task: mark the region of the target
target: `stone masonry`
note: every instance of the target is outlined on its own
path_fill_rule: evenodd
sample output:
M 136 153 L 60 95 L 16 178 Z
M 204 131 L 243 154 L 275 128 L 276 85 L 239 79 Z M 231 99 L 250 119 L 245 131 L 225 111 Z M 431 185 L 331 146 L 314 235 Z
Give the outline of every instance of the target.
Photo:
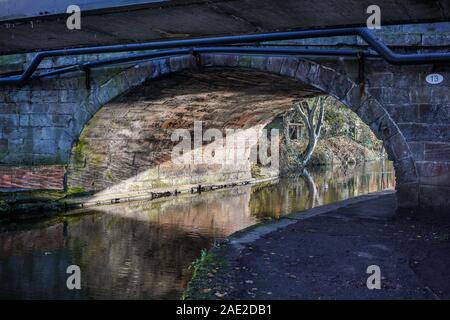
M 245 69 L 208 68 L 199 73 L 189 71 L 174 73 L 158 80 L 150 80 L 107 104 L 97 112 L 87 125 L 74 149 L 68 170 L 67 182 L 70 187 L 114 193 L 127 193 L 155 188 L 191 184 L 246 180 L 251 179 L 251 163 L 247 159 L 249 150 L 256 147 L 254 142 L 246 149 L 242 135 L 250 132 L 261 134 L 261 129 L 277 115 L 291 108 L 294 101 L 319 92 L 288 78 Z M 219 129 L 225 139 L 234 139 L 235 145 L 227 151 L 217 147 L 216 142 L 211 143 L 207 148 L 215 147 L 214 156 L 224 158 L 225 154 L 242 155 L 245 159 L 227 165 L 205 161 L 194 163 L 191 155 L 189 163 L 174 164 L 171 159 L 171 153 L 177 142 L 171 141 L 171 135 L 178 129 L 187 129 L 190 133 L 192 144 L 194 137 L 194 121 L 201 122 L 203 135 L 208 128 Z M 226 129 L 244 130 L 231 135 L 226 136 Z M 195 148 L 189 155 L 199 151 Z
M 140 97 L 145 100 L 152 96 L 151 80 L 183 71 L 183 77 L 189 82 L 195 74 L 205 74 L 203 81 L 213 81 L 215 72 L 205 72 L 211 68 L 215 70 L 225 69 L 239 73 L 243 70 L 257 72 L 260 79 L 268 79 L 276 84 L 280 78 L 299 83 L 299 88 L 313 88 L 312 93 L 322 92 L 333 96 L 358 114 L 362 119 L 384 143 L 386 150 L 395 164 L 399 205 L 403 207 L 436 207 L 448 205 L 450 200 L 450 67 L 446 65 L 402 66 L 392 66 L 382 61 L 369 59 L 365 61 L 365 79 L 358 79 L 358 62 L 350 59 L 315 61 L 292 57 L 271 57 L 209 54 L 200 56 L 200 61 L 189 55 L 155 60 L 128 67 L 100 69 L 93 72 L 90 89 L 86 89 L 84 74 L 72 74 L 33 82 L 24 87 L 2 87 L 0 93 L 0 162 L 3 166 L 1 180 L 9 167 L 24 166 L 71 165 L 81 136 L 94 134 L 89 132 L 92 122 L 101 116 L 96 115 L 105 105 L 123 103 L 124 96 L 117 101 L 113 100 L 135 88 L 145 86 Z M 292 92 L 275 92 L 274 106 L 265 106 L 268 111 L 257 113 L 262 118 L 253 124 L 263 123 L 265 116 L 269 122 L 272 114 L 281 110 L 277 103 L 284 93 L 286 99 L 292 99 Z M 431 86 L 425 80 L 426 75 L 437 72 L 444 76 L 444 82 Z M 235 122 L 245 124 L 244 120 L 240 121 L 237 107 Z M 244 106 L 240 115 L 245 119 L 248 115 Z M 210 106 L 212 110 L 221 106 Z M 150 116 L 153 110 L 147 110 Z

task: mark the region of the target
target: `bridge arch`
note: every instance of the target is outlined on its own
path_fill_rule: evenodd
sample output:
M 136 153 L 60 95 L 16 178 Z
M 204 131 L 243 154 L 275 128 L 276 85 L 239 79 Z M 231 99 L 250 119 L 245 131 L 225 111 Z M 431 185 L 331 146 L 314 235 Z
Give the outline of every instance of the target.
M 287 80 L 313 89 L 310 94 L 326 94 L 334 97 L 353 111 L 368 125 L 379 139 L 383 141 L 385 149 L 394 163 L 396 174 L 397 188 L 400 199 L 404 205 L 416 205 L 409 195 L 412 188 L 417 188 L 417 174 L 410 148 L 403 135 L 389 113 L 378 100 L 357 84 L 347 75 L 331 68 L 306 59 L 294 57 L 274 57 L 213 54 L 206 54 L 197 56 L 190 55 L 173 57 L 145 62 L 123 71 L 101 84 L 94 85 L 90 95 L 83 102 L 81 109 L 86 111 L 75 126 L 77 131 L 70 157 L 68 173 L 68 187 L 76 187 L 98 189 L 108 188 L 113 191 L 123 189 L 123 184 L 117 183 L 114 178 L 108 177 L 111 173 L 105 166 L 105 162 L 110 163 L 106 166 L 114 167 L 113 159 L 106 160 L 91 150 L 85 138 L 91 134 L 95 135 L 91 128 L 101 117 L 108 118 L 107 109 L 101 110 L 133 90 L 140 87 L 147 81 L 188 71 L 192 74 L 201 74 L 210 70 L 229 70 L 234 73 L 240 70 L 249 70 L 268 77 L 275 82 Z M 86 166 L 86 156 L 98 166 L 97 170 L 78 170 Z M 157 177 L 161 167 L 145 172 L 145 177 Z M 128 173 L 118 178 L 122 180 L 132 180 L 141 173 L 137 172 L 130 178 Z M 103 184 L 94 183 L 100 173 Z M 109 152 L 108 145 L 104 144 L 103 156 Z M 288 102 L 276 112 L 287 109 Z M 277 115 L 270 112 L 264 116 L 269 120 L 271 115 Z M 129 158 L 128 162 L 134 165 L 136 160 Z M 265 121 L 257 122 L 252 124 L 261 124 Z M 167 171 L 174 170 L 171 166 Z M 98 170 L 101 166 L 104 170 Z

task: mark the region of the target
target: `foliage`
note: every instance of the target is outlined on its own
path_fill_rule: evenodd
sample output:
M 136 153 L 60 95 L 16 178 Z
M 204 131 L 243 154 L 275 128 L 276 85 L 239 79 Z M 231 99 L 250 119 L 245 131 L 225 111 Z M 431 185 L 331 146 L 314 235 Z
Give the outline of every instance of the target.
M 188 284 L 186 289 L 181 298 L 182 300 L 186 300 L 190 299 L 194 296 L 200 295 L 202 299 L 209 299 L 209 293 L 201 293 L 200 289 L 208 286 L 206 279 L 208 279 L 207 274 L 211 268 L 218 265 L 222 265 L 222 262 L 218 255 L 217 251 L 211 250 L 209 253 L 206 249 L 202 249 L 200 253 L 200 257 L 193 261 L 189 267 L 189 270 L 192 270 L 192 277 Z
M 305 120 L 305 116 L 295 107 L 283 115 L 282 143 L 280 147 L 281 156 L 280 160 L 282 164 L 281 168 L 283 174 L 301 168 L 305 166 L 301 158 L 308 150 L 308 146 L 312 145 L 314 150 L 311 156 L 311 165 L 318 165 L 336 163 L 362 162 L 379 158 L 383 149 L 382 141 L 378 140 L 369 127 L 360 119 L 358 115 L 335 99 L 323 99 L 319 102 L 324 105 L 324 119 L 320 137 L 314 142 L 314 136 L 312 142 L 307 128 L 311 126 L 307 122 L 320 123 L 316 119 L 320 118 L 319 110 L 315 110 L 315 113 L 310 114 L 310 118 Z M 302 132 L 298 140 L 289 138 L 290 133 L 288 129 L 290 123 L 296 124 L 300 123 Z M 306 103 L 311 105 L 313 100 L 307 98 Z
M 347 107 L 343 105 L 338 101 L 334 99 L 328 99 L 326 108 L 323 138 L 338 137 L 346 137 L 355 141 L 365 147 L 371 150 L 380 150 L 383 144 L 376 137 L 368 126 L 359 118 L 357 114 L 352 111 Z
M 207 258 L 207 251 L 206 249 L 202 249 L 200 253 L 200 257 L 193 261 L 189 267 L 190 271 L 192 268 L 193 272 L 193 275 L 194 277 L 202 265 L 206 262 Z

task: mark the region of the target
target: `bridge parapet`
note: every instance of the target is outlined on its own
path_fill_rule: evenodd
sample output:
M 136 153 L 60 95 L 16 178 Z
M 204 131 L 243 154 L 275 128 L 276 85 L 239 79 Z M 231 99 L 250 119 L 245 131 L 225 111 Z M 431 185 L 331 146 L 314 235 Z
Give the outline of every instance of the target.
M 438 48 L 444 50 L 450 46 L 450 22 L 441 22 L 439 23 L 431 23 L 393 26 L 385 26 L 378 30 L 373 30 L 373 33 L 385 44 L 403 52 L 410 52 L 425 51 Z M 275 47 L 281 46 L 286 47 L 324 48 L 325 49 L 348 48 L 362 49 L 368 47 L 366 42 L 357 36 L 341 36 L 337 37 L 280 41 L 262 42 L 262 46 Z M 111 53 L 95 54 L 75 56 L 66 56 L 50 58 L 45 59 L 39 66 L 38 69 L 43 71 L 64 66 L 79 64 L 85 62 L 97 61 L 100 59 L 122 56 L 133 52 L 126 52 L 124 53 Z M 17 54 L 6 54 L 0 56 L 0 75 L 13 72 L 19 72 L 25 69 L 36 53 L 21 53 Z

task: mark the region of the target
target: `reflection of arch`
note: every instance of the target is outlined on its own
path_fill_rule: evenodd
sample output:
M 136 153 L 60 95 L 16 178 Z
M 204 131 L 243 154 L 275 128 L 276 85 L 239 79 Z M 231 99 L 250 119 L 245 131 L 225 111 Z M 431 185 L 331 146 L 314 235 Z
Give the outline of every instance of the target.
M 251 69 L 279 75 L 299 81 L 334 97 L 355 112 L 372 129 L 376 136 L 382 140 L 390 157 L 395 163 L 396 169 L 397 185 L 408 183 L 415 183 L 417 179 L 415 167 L 409 147 L 399 129 L 381 103 L 366 92 L 362 93 L 360 87 L 347 76 L 314 62 L 299 58 L 291 57 L 275 57 L 247 56 L 216 54 L 206 54 L 195 57 L 189 55 L 162 59 L 143 63 L 136 67 L 125 70 L 104 83 L 96 86 L 89 97 L 81 107 L 87 115 L 78 123 L 78 131 L 73 135 L 78 136 L 89 118 L 93 116 L 101 106 L 107 103 L 117 96 L 128 91 L 133 88 L 138 86 L 148 79 L 155 79 L 163 75 L 189 69 L 200 72 L 202 68 L 218 67 Z

